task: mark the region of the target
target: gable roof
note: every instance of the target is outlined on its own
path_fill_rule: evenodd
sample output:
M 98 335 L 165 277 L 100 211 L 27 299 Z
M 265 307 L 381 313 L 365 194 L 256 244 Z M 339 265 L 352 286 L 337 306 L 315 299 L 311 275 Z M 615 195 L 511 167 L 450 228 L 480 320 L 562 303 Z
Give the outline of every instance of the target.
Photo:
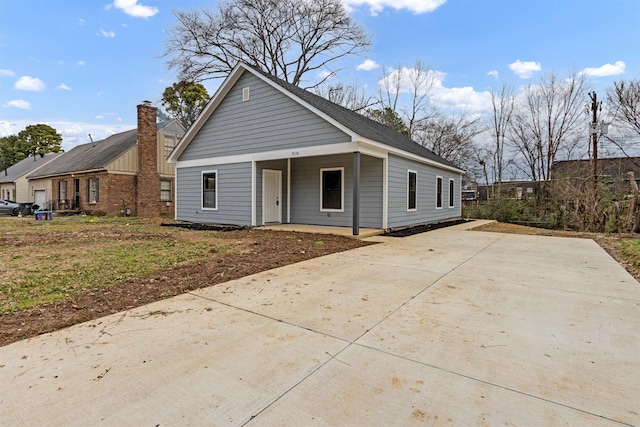
M 75 147 L 50 163 L 28 176 L 28 178 L 39 178 L 64 174 L 105 169 L 111 163 L 121 156 L 137 144 L 137 128 L 112 135 L 105 139 L 94 143 L 90 143 L 79 145 Z M 159 131 L 175 124 L 175 118 L 156 124 Z
M 372 120 L 360 114 L 343 107 L 324 98 L 246 64 L 239 63 L 211 99 L 196 121 L 190 128 L 169 157 L 169 161 L 176 161 L 181 154 L 232 87 L 245 70 L 251 73 L 304 106 L 312 109 L 321 116 L 350 134 L 354 140 L 367 139 L 432 161 L 451 168 L 460 169 L 457 165 L 437 155 L 430 150 L 426 148 L 387 126 Z
M 28 178 L 36 178 L 78 172 L 104 169 L 108 165 L 137 144 L 137 129 L 127 131 L 112 135 L 105 139 L 94 143 L 90 143 L 79 145 L 64 154 L 34 173 L 28 176 Z
M 7 168 L 5 176 L 5 170 L 0 170 L 0 183 L 12 183 L 22 177 L 41 167 L 64 153 L 48 153 L 43 157 L 38 155 L 34 157 L 30 156 L 15 164 Z

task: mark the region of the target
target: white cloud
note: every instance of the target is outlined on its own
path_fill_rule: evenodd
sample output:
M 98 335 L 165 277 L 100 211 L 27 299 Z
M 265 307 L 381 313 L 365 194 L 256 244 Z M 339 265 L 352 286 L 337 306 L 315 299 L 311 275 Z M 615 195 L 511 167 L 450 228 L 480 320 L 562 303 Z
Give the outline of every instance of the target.
M 78 61 L 77 64 L 78 66 L 82 66 L 86 65 L 86 62 L 84 61 Z
M 152 6 L 147 6 L 140 4 L 138 4 L 138 0 L 113 0 L 113 7 L 121 10 L 128 15 L 133 17 L 146 18 L 153 16 L 159 12 L 159 8 Z
M 365 60 L 365 61 L 357 66 L 356 69 L 360 71 L 370 71 L 376 69 L 380 67 L 375 61 L 368 59 Z
M 5 69 L 0 69 L 0 77 L 10 77 L 15 75 L 15 73 L 13 71 Z
M 8 108 L 12 108 L 10 107 L 17 108 L 27 110 L 31 110 L 31 106 L 29 102 L 24 100 L 12 100 L 3 105 L 3 107 Z
M 487 73 L 487 75 L 495 78 L 496 79 L 500 78 L 499 77 L 499 74 L 497 70 L 492 70 Z
M 540 62 L 528 61 L 523 62 L 518 59 L 513 63 L 508 66 L 515 74 L 524 79 L 529 78 L 533 75 L 533 73 L 542 69 Z
M 58 90 L 62 90 L 71 91 L 72 89 L 64 83 L 60 83 L 56 88 Z
M 115 33 L 112 31 L 108 31 L 108 32 L 101 28 L 99 33 L 97 34 L 107 38 L 113 38 L 115 37 Z
M 83 18 L 79 18 L 78 20 L 78 24 L 79 26 L 83 25 L 86 21 Z
M 621 61 L 618 61 L 613 64 L 608 63 L 597 68 L 586 67 L 580 74 L 585 75 L 600 77 L 616 75 L 622 74 L 625 72 L 626 66 L 625 62 Z
M 1 121 L 0 119 L 0 137 L 4 137 L 17 134 L 20 131 L 15 131 L 14 133 L 13 129 L 16 127 L 14 125 L 6 121 Z
M 439 86 L 433 89 L 433 97 L 440 106 L 452 110 L 460 110 L 475 113 L 485 111 L 489 109 L 491 105 L 491 94 L 487 91 L 478 92 L 471 87 L 460 87 L 448 88 L 443 86 Z
M 332 72 L 325 70 L 318 72 L 318 77 L 323 80 L 328 78 L 332 76 L 333 74 Z
M 400 92 L 412 92 L 411 80 L 417 81 L 422 79 L 425 83 L 421 94 L 427 93 L 432 100 L 439 106 L 446 109 L 468 111 L 473 113 L 485 111 L 491 107 L 491 97 L 488 91 L 478 92 L 471 87 L 447 88 L 444 84 L 446 73 L 434 70 L 421 71 L 422 76 L 418 76 L 419 71 L 412 68 L 404 68 L 400 70 L 394 70 L 385 78 L 389 79 L 389 87 L 393 87 L 394 82 L 400 79 Z M 384 79 L 378 82 L 379 86 L 384 89 L 385 83 Z
M 15 84 L 14 87 L 16 89 L 32 91 L 41 91 L 45 89 L 45 84 L 41 80 L 37 78 L 33 78 L 29 76 L 21 76 Z
M 392 8 L 398 10 L 405 9 L 417 14 L 432 12 L 446 2 L 446 0 L 342 0 L 348 9 L 363 5 L 368 6 L 371 15 L 376 16 L 386 8 Z

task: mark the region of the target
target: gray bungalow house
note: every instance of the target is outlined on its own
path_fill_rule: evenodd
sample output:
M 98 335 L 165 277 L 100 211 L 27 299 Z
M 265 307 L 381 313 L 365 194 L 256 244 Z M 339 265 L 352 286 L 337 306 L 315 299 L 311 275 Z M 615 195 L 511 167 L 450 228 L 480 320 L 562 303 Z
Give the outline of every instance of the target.
M 463 171 L 455 165 L 389 128 L 245 64 L 240 63 L 232 71 L 170 155 L 168 161 L 176 164 L 176 219 L 189 222 L 257 226 L 273 223 L 288 223 L 351 227 L 358 236 L 360 227 L 384 230 L 447 220 L 461 216 L 461 179 Z

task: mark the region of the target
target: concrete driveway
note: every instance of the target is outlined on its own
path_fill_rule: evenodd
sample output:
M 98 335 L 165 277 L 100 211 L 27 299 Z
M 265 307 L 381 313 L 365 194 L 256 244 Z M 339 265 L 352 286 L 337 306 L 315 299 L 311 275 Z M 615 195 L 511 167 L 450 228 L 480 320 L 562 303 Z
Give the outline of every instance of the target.
M 405 238 L 374 237 L 380 244 L 307 261 L 184 295 L 0 348 L 0 426 L 242 425 L 271 426 L 336 425 L 579 426 L 640 425 L 640 285 L 591 240 L 474 232 L 461 225 Z

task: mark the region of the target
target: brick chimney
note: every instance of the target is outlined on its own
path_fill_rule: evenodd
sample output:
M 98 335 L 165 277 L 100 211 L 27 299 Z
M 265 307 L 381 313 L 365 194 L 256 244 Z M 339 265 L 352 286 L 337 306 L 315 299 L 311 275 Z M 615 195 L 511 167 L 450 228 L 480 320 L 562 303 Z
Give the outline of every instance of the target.
M 148 101 L 144 101 L 142 104 L 137 106 L 138 125 L 137 130 L 138 152 L 138 173 L 136 191 L 136 215 L 141 216 L 154 217 L 158 216 L 161 203 L 160 200 L 160 176 L 158 172 L 158 167 L 156 109 Z

